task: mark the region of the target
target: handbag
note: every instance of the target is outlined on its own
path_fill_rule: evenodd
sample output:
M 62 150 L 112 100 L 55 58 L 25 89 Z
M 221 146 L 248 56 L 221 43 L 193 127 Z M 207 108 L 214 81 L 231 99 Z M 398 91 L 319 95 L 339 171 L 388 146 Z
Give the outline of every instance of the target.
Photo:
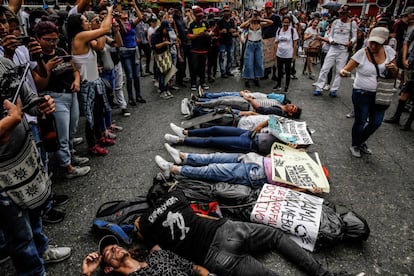
M 37 150 L 35 142 L 29 137 L 27 137 L 25 143 L 22 147 L 21 151 L 14 157 L 6 161 L 0 163 L 0 187 L 14 203 L 23 209 L 33 209 L 40 206 L 49 198 L 51 191 L 51 181 L 49 176 L 44 170 L 44 168 Z
M 167 49 L 167 50 L 159 54 L 154 54 L 156 64 L 158 68 L 162 74 L 166 73 L 171 69 L 172 65 L 172 57 L 169 49 Z
M 394 95 L 395 94 L 397 90 L 395 88 L 395 77 L 390 76 L 387 72 L 385 77 L 381 77 L 379 71 L 378 65 L 370 49 L 367 46 L 367 50 L 376 69 L 377 73 L 377 89 L 375 99 L 375 104 L 379 107 L 385 109 L 386 109 L 391 105 Z
M 55 118 L 53 114 L 44 114 L 40 117 L 38 117 L 38 124 L 40 132 L 43 147 L 46 152 L 53 152 L 57 151 L 60 147 L 60 145 L 58 139 L 56 124 Z
M 309 43 L 309 46 L 307 50 L 307 55 L 310 57 L 319 57 L 321 51 L 322 45 L 322 44 L 320 40 L 315 39 Z

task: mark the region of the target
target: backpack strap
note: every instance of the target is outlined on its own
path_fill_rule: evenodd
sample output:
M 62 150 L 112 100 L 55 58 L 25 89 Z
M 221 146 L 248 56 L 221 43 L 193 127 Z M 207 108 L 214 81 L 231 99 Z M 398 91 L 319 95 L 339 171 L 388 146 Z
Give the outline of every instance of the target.
M 366 47 L 366 49 L 368 52 L 372 61 L 372 62 L 374 65 L 376 69 L 377 73 L 377 77 L 381 77 L 380 76 L 378 65 L 372 52 L 369 48 L 370 47 Z

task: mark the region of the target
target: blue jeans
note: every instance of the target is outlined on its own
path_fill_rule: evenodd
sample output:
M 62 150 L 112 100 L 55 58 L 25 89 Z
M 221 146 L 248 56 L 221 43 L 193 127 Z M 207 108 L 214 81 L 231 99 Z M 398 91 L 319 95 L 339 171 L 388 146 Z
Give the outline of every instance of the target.
M 253 223 L 227 220 L 223 225 L 218 228 L 205 258 L 204 266 L 210 271 L 219 275 L 238 276 L 258 276 L 279 275 L 272 271 L 252 256 L 249 254 L 254 254 L 271 250 L 275 250 L 302 270 L 311 275 L 327 276 L 331 274 L 316 260 L 307 252 L 299 246 L 285 234 L 281 230 L 265 225 Z
M 49 91 L 48 94 L 54 99 L 56 108 L 54 115 L 55 116 L 57 132 L 60 146 L 58 151 L 56 151 L 56 156 L 59 166 L 66 167 L 71 164 L 71 150 L 73 147 L 73 139 L 76 135 L 79 119 L 79 105 L 77 95 L 77 93 L 58 93 Z
M 23 209 L 19 208 L 15 203 L 8 198 L 0 196 L 0 213 L 1 229 L 3 230 L 4 236 L 7 242 L 7 250 L 14 264 L 18 276 L 36 276 L 43 275 L 45 270 L 41 256 L 44 251 L 48 248 L 48 239 L 42 232 L 41 207 L 33 210 Z
M 222 75 L 225 74 L 230 73 L 230 71 L 232 63 L 233 49 L 233 44 L 231 40 L 231 43 L 227 44 L 220 44 L 219 49 L 219 60 L 220 70 Z M 227 52 L 227 57 L 226 66 L 224 66 L 224 57 Z
M 205 148 L 213 147 L 232 151 L 237 152 L 249 152 L 257 150 L 257 144 L 256 140 L 250 138 L 251 131 L 247 130 L 240 129 L 235 127 L 221 126 L 213 126 L 213 127 L 194 129 L 188 130 L 188 137 L 184 137 L 184 144 L 190 146 Z M 197 138 L 190 137 L 195 135 Z M 198 138 L 200 137 L 207 137 L 205 138 Z
M 218 182 L 229 182 L 227 183 L 246 185 L 255 188 L 261 187 L 267 180 L 263 164 L 262 166 L 255 163 L 245 163 L 241 158 L 245 155 L 234 153 L 220 153 L 202 154 L 188 153 L 184 163 L 186 164 L 181 169 L 180 174 L 186 177 L 194 179 L 208 180 Z
M 264 69 L 263 60 L 262 53 L 263 55 L 262 45 L 261 41 L 256 42 L 248 41 L 247 42 L 244 57 L 242 76 L 243 79 L 256 79 L 264 77 Z
M 353 89 L 352 99 L 354 107 L 355 117 L 354 123 L 352 129 L 352 146 L 359 146 L 367 141 L 368 138 L 379 128 L 382 123 L 384 117 L 385 109 L 378 107 L 375 103 L 375 92 L 372 92 L 359 89 Z M 367 118 L 369 118 L 369 122 L 367 124 Z
M 134 98 L 133 93 L 132 82 L 134 82 L 135 92 L 135 99 L 141 98 L 140 87 L 140 67 L 139 63 L 136 63 L 135 58 L 135 49 L 129 49 L 125 51 L 121 51 L 121 62 L 123 66 L 124 72 L 125 70 L 126 83 L 128 95 L 128 98 L 131 102 Z
M 197 100 L 201 102 L 208 101 L 207 99 L 216 99 L 222 97 L 227 97 L 231 96 L 238 97 L 240 96 L 240 92 L 234 91 L 236 92 L 205 92 L 203 93 L 203 97 Z

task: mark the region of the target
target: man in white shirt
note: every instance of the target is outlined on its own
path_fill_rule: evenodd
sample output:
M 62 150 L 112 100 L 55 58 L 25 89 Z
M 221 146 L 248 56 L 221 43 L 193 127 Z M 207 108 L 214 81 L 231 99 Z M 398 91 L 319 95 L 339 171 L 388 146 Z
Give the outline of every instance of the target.
M 357 30 L 358 28 L 356 22 L 349 18 L 350 10 L 348 5 L 343 5 L 338 11 L 340 18 L 334 21 L 332 24 L 331 30 L 328 36 L 329 41 L 331 45 L 327 54 L 322 68 L 320 72 L 318 80 L 314 84 L 315 87 L 314 94 L 316 96 L 322 95 L 322 90 L 326 82 L 327 75 L 332 67 L 336 64 L 336 75 L 330 91 L 329 96 L 336 97 L 340 84 L 339 70 L 345 66 L 349 56 L 348 48 L 356 42 L 357 36 Z

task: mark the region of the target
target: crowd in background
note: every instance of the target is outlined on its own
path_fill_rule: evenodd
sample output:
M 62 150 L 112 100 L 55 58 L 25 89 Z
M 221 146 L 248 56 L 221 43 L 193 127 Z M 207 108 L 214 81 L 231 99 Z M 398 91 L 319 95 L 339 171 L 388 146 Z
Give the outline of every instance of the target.
M 398 19 L 383 13 L 373 18 L 352 16 L 347 5 L 337 11 L 317 12 L 310 13 L 285 6 L 275 9 L 271 2 L 265 2 L 263 9 L 250 9 L 241 11 L 225 6 L 221 9 L 203 9 L 198 6 L 183 7 L 179 6 L 155 12 L 149 8 L 143 9 L 133 1 L 113 5 L 105 0 L 95 3 L 85 0 L 79 0 L 74 6 L 62 11 L 58 6 L 41 9 L 22 8 L 20 0 L 15 0 L 0 9 L 1 56 L 17 65 L 30 64 L 30 71 L 25 82 L 32 92 L 50 104 L 48 114 L 53 109 L 58 145 L 54 151 L 58 165 L 64 169 L 64 176 L 69 179 L 89 174 L 88 158 L 77 155 L 74 146 L 84 138 L 76 137 L 80 115 L 85 116 L 86 120 L 84 131 L 89 155 L 104 156 L 108 154 L 107 147 L 115 144 L 116 132 L 123 128 L 113 123 L 112 114 L 118 109 L 123 117 L 131 116 L 128 108 L 146 103 L 141 88 L 141 78 L 152 76 L 155 90 L 164 99 L 174 98 L 174 91 L 188 86 L 193 91 L 209 89 L 209 83 L 235 78 L 238 70 L 248 89 L 252 84 L 260 88 L 260 80 L 271 78 L 275 83 L 274 89 L 282 92 L 288 93 L 291 80 L 297 79 L 296 58 L 304 58 L 305 64 L 301 72 L 315 82 L 314 96 L 320 96 L 324 90 L 329 90 L 329 96 L 336 98 L 340 82 L 340 71 L 348 61 L 351 55 L 369 44 L 368 38 L 372 27 L 382 27 L 389 30 L 389 39 L 384 43 L 394 49 L 399 69 L 400 88 L 408 93 L 402 93 L 395 115 L 386 121 L 399 124 L 401 114 L 409 100 L 413 76 L 407 60 L 412 47 L 414 24 L 414 14 L 412 9 L 406 9 Z M 57 195 L 52 192 L 46 208 L 38 211 L 35 216 L 50 223 L 63 221 L 64 213 L 53 208 L 68 201 L 65 195 Z M 40 118 L 26 114 L 25 121 L 36 142 L 44 165 L 43 170 L 49 174 L 47 152 L 40 142 L 41 132 Z M 17 270 L 32 269 L 31 265 L 44 272 L 42 261 L 19 266 L 22 260 L 32 259 L 24 251 L 12 255 Z M 347 34 L 340 39 L 332 37 L 332 29 L 339 24 L 348 24 Z M 62 249 L 56 258 L 61 261 L 69 256 L 70 250 Z M 33 255 L 57 261 L 41 253 L 48 252 L 45 247 Z M 413 110 L 403 129 L 409 130 L 414 117 Z M 0 250 L 7 239 L 9 232 L 4 235 L 0 232 Z M 270 41 L 271 57 L 266 55 L 265 41 Z M 322 68 L 319 78 L 315 74 L 315 66 L 320 63 Z M 38 235 L 42 227 L 37 225 Z M 5 148 L 10 144 L 6 143 L 1 146 Z M 124 94 L 124 80 L 127 93 Z

